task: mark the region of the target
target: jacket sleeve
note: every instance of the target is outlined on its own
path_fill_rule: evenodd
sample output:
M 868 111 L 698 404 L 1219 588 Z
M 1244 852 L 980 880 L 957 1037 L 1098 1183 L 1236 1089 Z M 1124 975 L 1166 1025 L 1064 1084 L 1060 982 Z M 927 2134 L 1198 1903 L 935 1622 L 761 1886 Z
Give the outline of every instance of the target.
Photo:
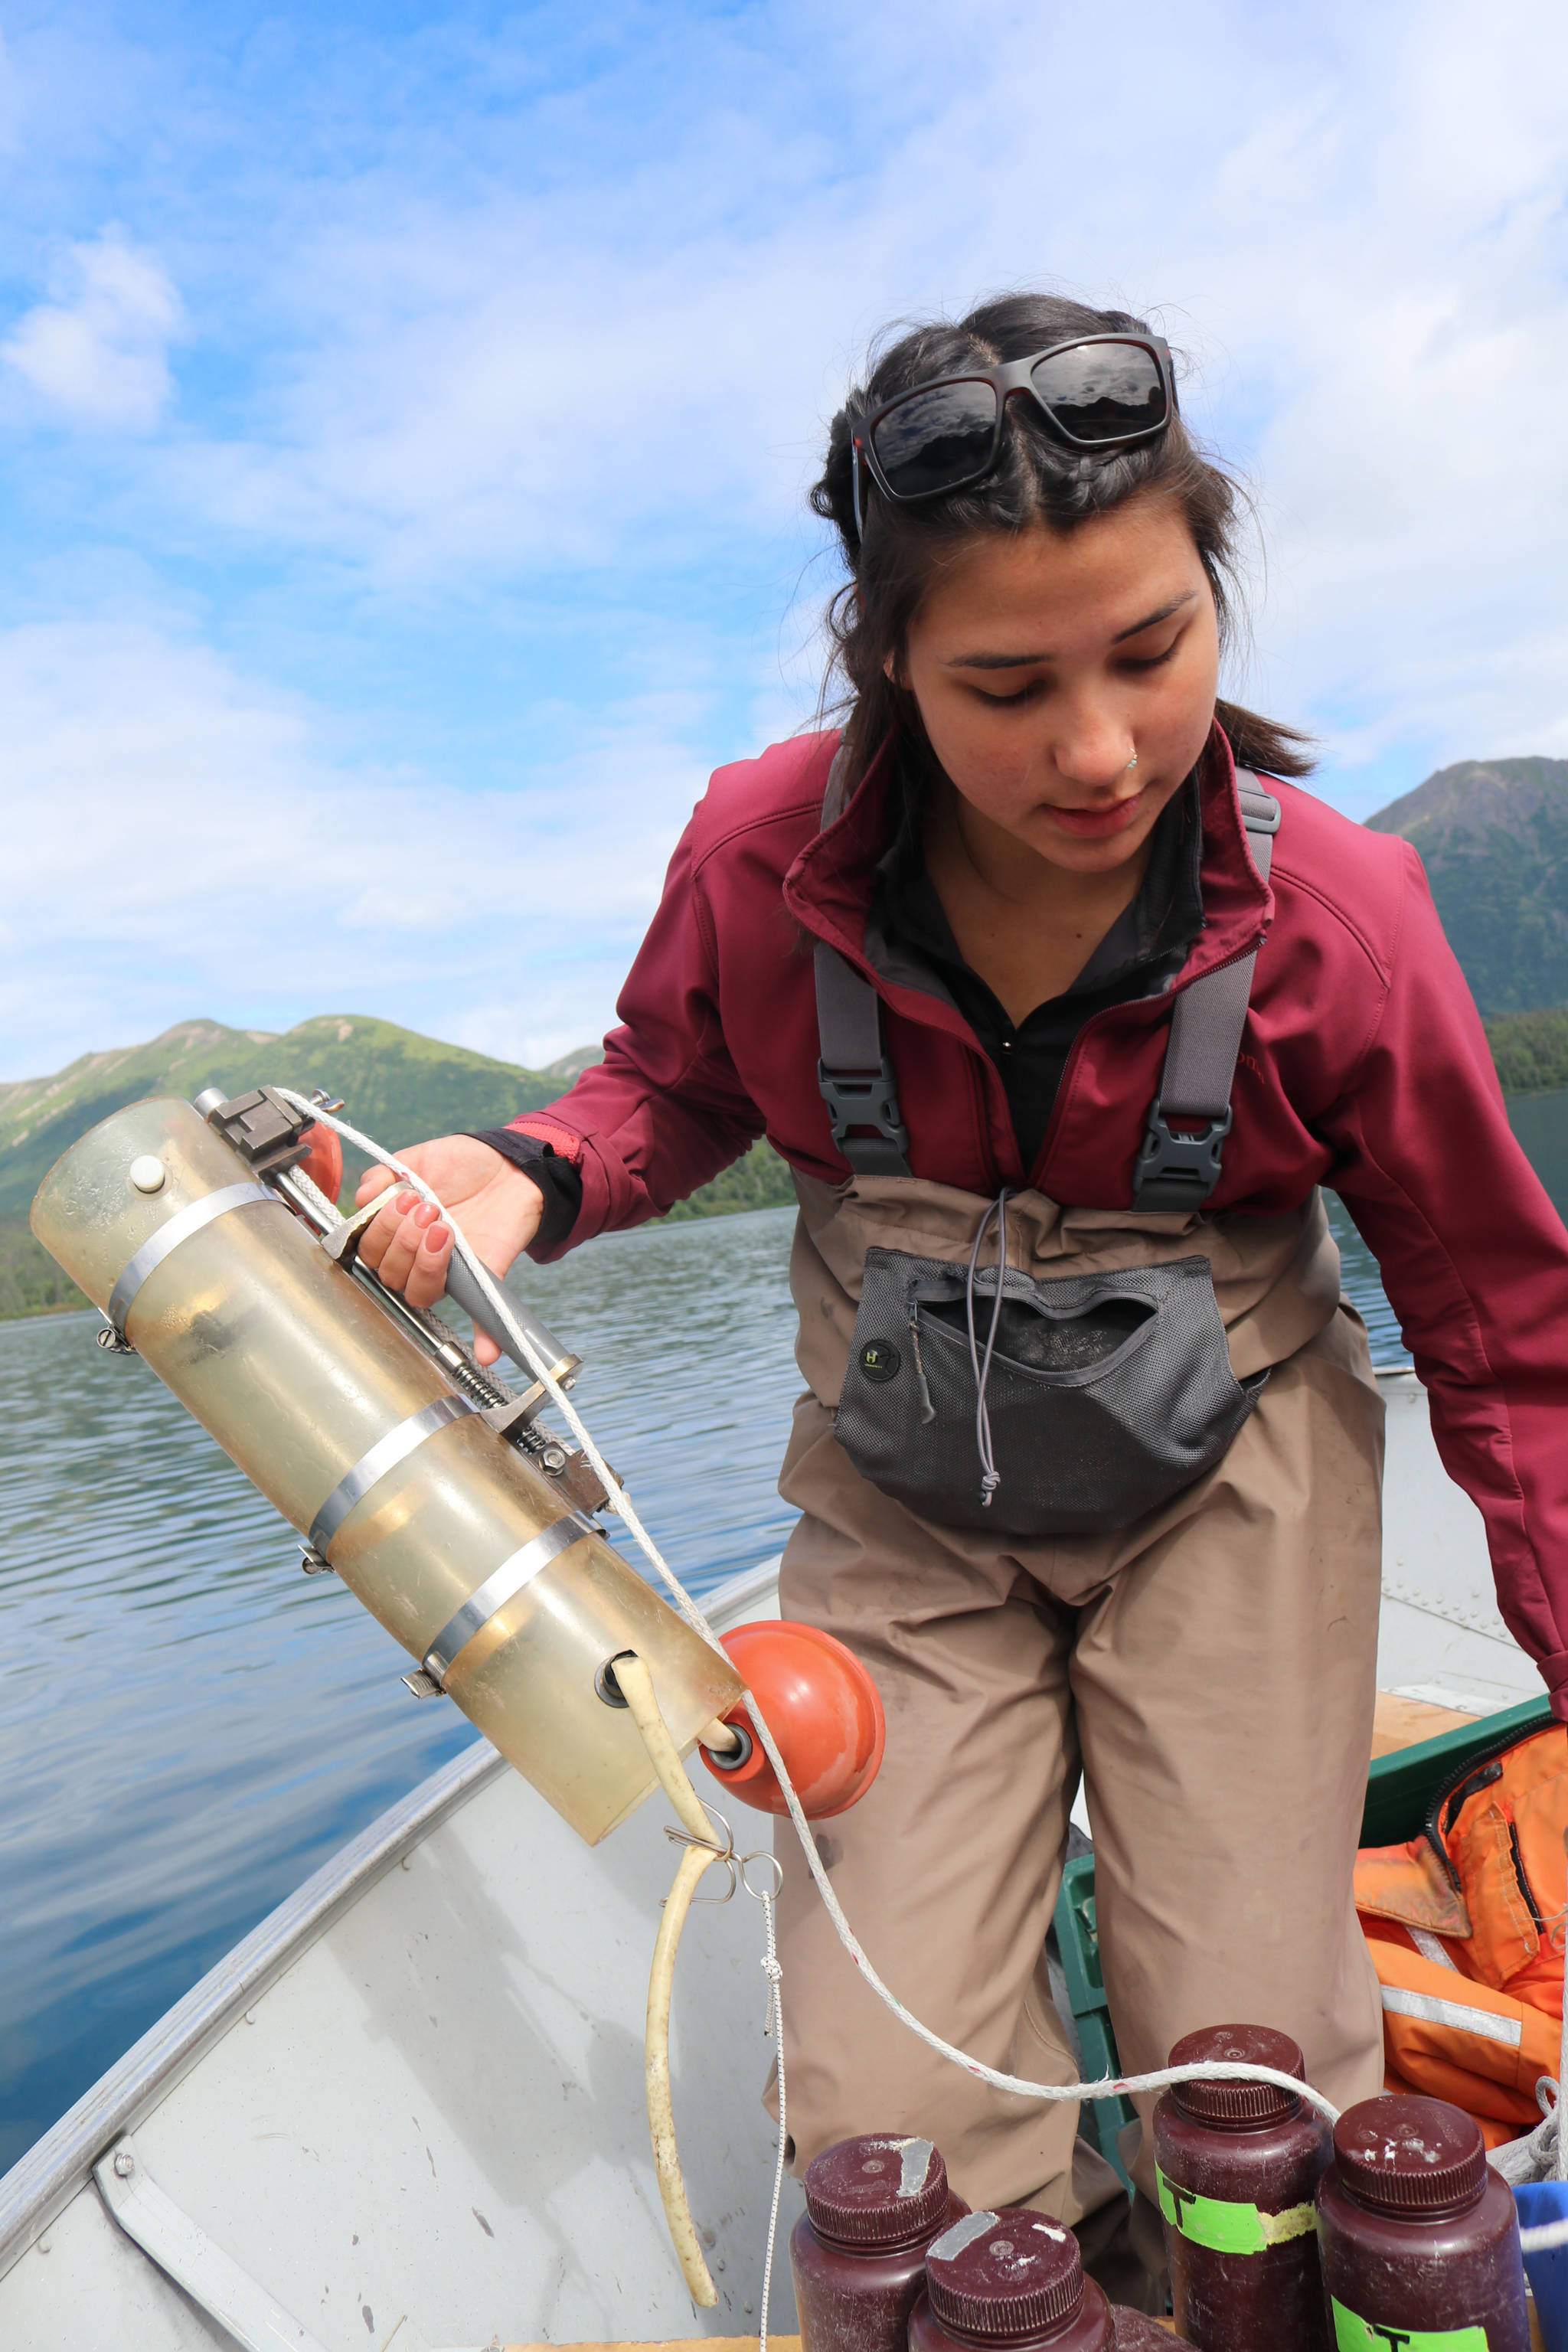
M 1401 917 L 1383 1011 L 1350 1088 L 1318 1128 L 1340 1157 L 1330 1180 L 1373 1251 L 1429 1399 L 1434 1436 L 1444 1466 L 1476 1502 L 1485 1519 L 1501 1614 L 1517 1641 L 1538 1662 L 1560 1718 L 1568 1717 L 1568 1234 L 1511 1130 L 1481 1020 L 1444 934 L 1416 853 L 1407 847 Z
M 582 1207 L 565 1236 L 536 1244 L 531 1255 L 544 1263 L 603 1232 L 631 1227 L 666 1212 L 739 1158 L 763 1130 L 763 1118 L 739 1079 L 724 1040 L 719 1007 L 719 974 L 714 927 L 696 868 L 693 821 L 675 850 L 658 909 L 617 1003 L 621 1026 L 608 1034 L 604 1063 L 584 1071 L 567 1094 L 542 1110 L 520 1115 L 511 1129 L 541 1138 L 576 1166 L 582 1178 Z

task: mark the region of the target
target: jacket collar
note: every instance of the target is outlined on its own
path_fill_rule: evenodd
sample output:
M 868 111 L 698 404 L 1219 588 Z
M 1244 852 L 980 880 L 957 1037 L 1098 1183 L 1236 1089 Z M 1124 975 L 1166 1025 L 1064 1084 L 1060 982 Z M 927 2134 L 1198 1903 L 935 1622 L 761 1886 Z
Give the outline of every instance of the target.
M 783 886 L 786 907 L 806 931 L 836 947 L 874 984 L 878 978 L 866 955 L 866 933 L 877 866 L 888 847 L 890 822 L 889 802 L 897 745 L 890 736 L 876 753 L 858 790 L 837 819 L 815 836 L 787 871 Z M 1204 833 L 1201 880 L 1205 922 L 1175 984 L 1179 988 L 1258 944 L 1273 912 L 1272 894 L 1258 872 L 1248 846 L 1237 792 L 1235 763 L 1227 739 L 1216 719 L 1197 766 Z M 950 1027 L 940 1003 L 927 998 L 925 1017 Z

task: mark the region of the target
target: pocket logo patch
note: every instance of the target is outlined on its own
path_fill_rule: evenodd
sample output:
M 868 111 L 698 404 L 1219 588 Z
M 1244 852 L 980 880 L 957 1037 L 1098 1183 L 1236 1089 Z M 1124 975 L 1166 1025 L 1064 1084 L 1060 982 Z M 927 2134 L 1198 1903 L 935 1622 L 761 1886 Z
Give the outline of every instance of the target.
M 901 1359 L 899 1350 L 889 1343 L 871 1340 L 861 1347 L 858 1355 L 859 1366 L 865 1377 L 873 1382 L 883 1383 L 895 1379 L 900 1368 Z

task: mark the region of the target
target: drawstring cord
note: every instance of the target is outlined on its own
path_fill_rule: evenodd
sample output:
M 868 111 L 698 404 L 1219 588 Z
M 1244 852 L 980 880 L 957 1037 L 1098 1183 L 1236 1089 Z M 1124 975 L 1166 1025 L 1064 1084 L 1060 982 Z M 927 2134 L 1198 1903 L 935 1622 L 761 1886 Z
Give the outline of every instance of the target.
M 1009 1191 L 1004 1185 L 994 1204 L 988 1208 L 978 1228 L 968 1265 L 965 1292 L 967 1336 L 977 1395 L 975 1430 L 982 1474 L 979 1498 L 982 1507 L 990 1507 L 1001 1477 L 994 1465 L 986 1391 L 998 1327 L 1007 1262 L 1006 1203 Z M 998 1220 L 999 1249 L 995 1297 L 984 1357 L 980 1357 L 975 1321 L 975 1288 L 979 1255 L 994 1214 Z

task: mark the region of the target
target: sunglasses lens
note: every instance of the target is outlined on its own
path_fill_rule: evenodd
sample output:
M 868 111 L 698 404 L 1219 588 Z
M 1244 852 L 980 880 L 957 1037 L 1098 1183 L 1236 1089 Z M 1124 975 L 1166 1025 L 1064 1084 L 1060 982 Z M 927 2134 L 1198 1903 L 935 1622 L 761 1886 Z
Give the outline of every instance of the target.
M 989 461 L 996 428 L 997 394 L 988 383 L 961 383 L 941 384 L 913 394 L 884 415 L 873 429 L 872 445 L 887 485 L 897 498 L 916 498 L 950 488 L 982 472 Z
M 1168 422 L 1169 404 L 1163 374 L 1152 353 L 1138 345 L 1100 342 L 1074 347 L 1045 357 L 1030 373 L 1035 391 L 1059 427 L 1074 441 L 1089 446 L 1123 440 L 1157 429 Z

